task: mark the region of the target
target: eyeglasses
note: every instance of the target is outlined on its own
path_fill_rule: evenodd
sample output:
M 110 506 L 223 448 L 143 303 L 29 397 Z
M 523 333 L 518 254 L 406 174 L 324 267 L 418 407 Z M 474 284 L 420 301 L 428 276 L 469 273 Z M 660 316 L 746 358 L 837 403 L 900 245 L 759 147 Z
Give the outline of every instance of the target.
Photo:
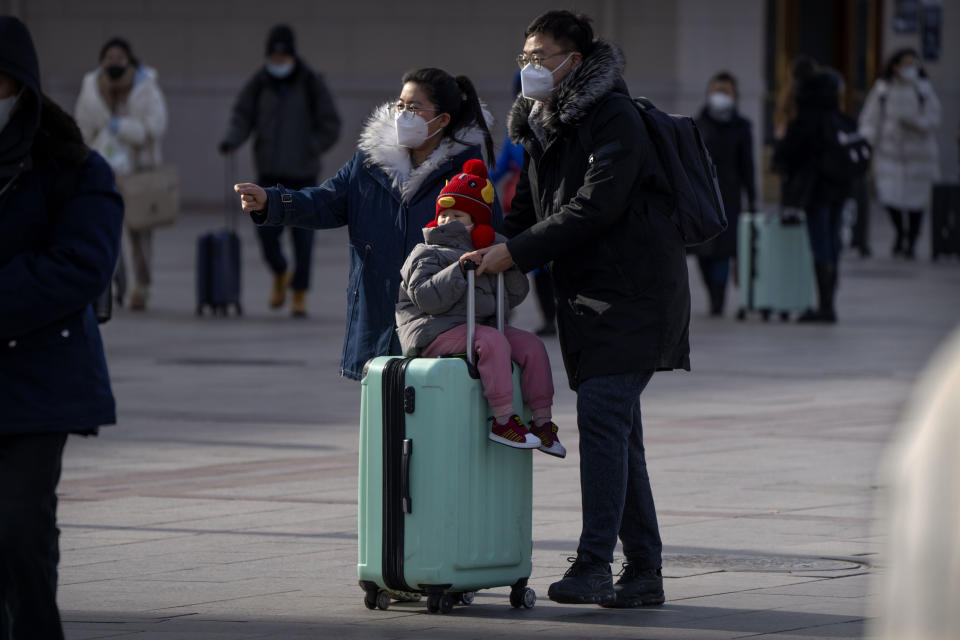
M 545 56 L 543 56 L 536 54 L 529 56 L 522 54 L 518 55 L 516 59 L 518 66 L 522 69 L 528 64 L 532 64 L 534 68 L 538 70 L 542 68 L 544 60 L 563 54 L 569 53 L 569 51 L 561 51 Z
M 421 112 L 437 112 L 437 109 L 423 108 L 405 104 L 402 102 L 398 102 L 393 106 L 394 114 L 400 114 L 405 110 L 415 115 Z

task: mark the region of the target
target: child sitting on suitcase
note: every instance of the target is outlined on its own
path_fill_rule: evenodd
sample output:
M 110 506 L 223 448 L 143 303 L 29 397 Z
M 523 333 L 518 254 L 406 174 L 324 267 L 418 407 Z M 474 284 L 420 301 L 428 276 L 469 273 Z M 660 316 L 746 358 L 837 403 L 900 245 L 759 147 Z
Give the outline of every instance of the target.
M 404 263 L 396 316 L 399 338 L 405 356 L 437 357 L 466 351 L 467 280 L 459 259 L 465 253 L 503 241 L 490 226 L 494 190 L 482 161 L 474 159 L 466 162 L 462 172 L 450 180 L 437 198 L 437 216 L 423 231 L 425 241 L 415 247 Z M 516 448 L 535 448 L 561 458 L 567 454 L 557 435 L 557 426 L 551 421 L 551 408 L 554 390 L 548 355 L 542 342 L 533 334 L 507 326 L 501 334 L 496 328 L 496 275 L 483 275 L 476 278 L 476 325 L 474 349 L 477 355 L 477 369 L 494 416 L 489 439 Z M 529 289 L 526 276 L 515 267 L 504 273 L 505 295 L 511 308 L 521 303 Z M 513 411 L 513 387 L 511 359 L 520 365 L 522 397 L 532 410 L 532 423 L 528 428 Z

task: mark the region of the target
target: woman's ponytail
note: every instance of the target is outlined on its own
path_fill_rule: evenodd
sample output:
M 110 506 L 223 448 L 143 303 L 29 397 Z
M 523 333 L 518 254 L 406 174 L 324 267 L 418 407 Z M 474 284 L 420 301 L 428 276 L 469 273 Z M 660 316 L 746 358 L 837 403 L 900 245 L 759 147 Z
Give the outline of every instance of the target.
M 490 168 L 495 166 L 495 158 L 492 137 L 489 131 L 482 105 L 472 82 L 466 75 L 456 76 L 456 81 L 462 93 L 462 101 L 460 112 L 454 120 L 455 124 L 452 128 L 453 132 L 467 124 L 474 123 L 480 128 L 484 136 L 484 145 Z

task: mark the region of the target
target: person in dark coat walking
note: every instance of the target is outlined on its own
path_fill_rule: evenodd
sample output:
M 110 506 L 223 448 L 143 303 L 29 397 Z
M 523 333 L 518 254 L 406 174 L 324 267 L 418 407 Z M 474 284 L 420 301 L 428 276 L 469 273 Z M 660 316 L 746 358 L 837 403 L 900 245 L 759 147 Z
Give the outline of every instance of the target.
M 322 76 L 314 71 L 297 55 L 293 31 L 288 25 L 276 25 L 269 33 L 266 46 L 266 63 L 245 85 L 233 108 L 229 129 L 219 146 L 221 153 L 232 153 L 254 131 L 254 161 L 260 186 L 269 187 L 281 184 L 292 190 L 315 185 L 321 169 L 320 156 L 336 143 L 340 133 L 341 123 L 331 95 Z M 309 288 L 314 233 L 312 229 L 291 227 L 295 261 L 295 268 L 291 273 L 281 247 L 282 227 L 258 227 L 257 231 L 264 257 L 274 276 L 269 306 L 277 310 L 285 304 L 288 286 L 293 290 L 292 315 L 303 318 L 307 312 L 306 293 Z
M 856 124 L 839 110 L 839 99 L 842 88 L 842 79 L 834 70 L 824 69 L 812 74 L 799 84 L 796 95 L 797 115 L 788 125 L 785 136 L 777 142 L 774 152 L 774 167 L 784 175 L 783 204 L 787 207 L 798 207 L 804 210 L 814 262 L 819 304 L 817 309 L 810 309 L 800 316 L 799 322 L 836 323 L 835 296 L 838 280 L 838 268 L 841 249 L 842 216 L 844 201 L 851 194 L 853 182 L 839 182 L 822 173 L 822 162 L 829 138 L 836 136 L 839 129 L 856 131 Z
M 516 265 L 525 271 L 550 262 L 558 303 L 558 336 L 570 385 L 577 393 L 583 526 L 576 559 L 562 580 L 551 585 L 548 596 L 555 601 L 623 607 L 659 604 L 664 601 L 661 567 L 662 546 L 645 458 L 639 397 L 656 370 L 689 369 L 690 298 L 684 244 L 678 227 L 661 207 L 666 177 L 644 124 L 621 76 L 625 61 L 616 46 L 594 38 L 589 18 L 566 11 L 548 11 L 528 25 L 520 63 L 523 68 L 523 95 L 515 102 L 508 124 L 512 139 L 524 143 L 524 168 L 504 231 L 509 241 L 465 256 L 480 263 L 478 273 L 499 272 Z M 626 560 L 620 580 L 614 587 L 610 567 L 619 534 Z
M 738 219 L 744 194 L 746 198 L 748 211 L 755 211 L 756 194 L 751 123 L 737 112 L 738 91 L 735 77 L 728 72 L 719 72 L 708 83 L 707 102 L 695 121 L 716 167 L 718 180 L 728 225 L 726 230 L 713 240 L 695 249 L 699 265 L 709 295 L 711 316 L 720 316 L 723 312 L 731 260 L 736 260 Z
M 399 98 L 376 107 L 364 126 L 355 156 L 321 186 L 295 190 L 280 186 L 268 190 L 247 182 L 234 186 L 241 199 L 241 205 L 258 225 L 303 227 L 317 229 L 348 226 L 350 266 L 347 291 L 346 324 L 340 370 L 342 376 L 360 381 L 366 361 L 378 355 L 401 354 L 394 314 L 400 286 L 400 270 L 408 254 L 422 241 L 422 229 L 435 217 L 436 197 L 448 179 L 459 173 L 467 159 L 478 158 L 490 163 L 493 147 L 488 128 L 489 114 L 483 109 L 473 85 L 467 76 L 453 76 L 440 69 L 427 68 L 405 73 Z M 492 227 L 499 228 L 503 219 L 499 199 L 494 204 Z
M 123 211 L 112 172 L 103 158 L 88 149 L 74 120 L 42 93 L 36 52 L 26 26 L 15 17 L 1 16 L 0 21 L 0 639 L 63 638 L 56 598 L 59 532 L 56 526 L 56 493 L 65 442 L 69 433 L 95 434 L 100 426 L 115 423 L 115 408 L 96 317 L 91 304 L 109 285 L 119 251 Z

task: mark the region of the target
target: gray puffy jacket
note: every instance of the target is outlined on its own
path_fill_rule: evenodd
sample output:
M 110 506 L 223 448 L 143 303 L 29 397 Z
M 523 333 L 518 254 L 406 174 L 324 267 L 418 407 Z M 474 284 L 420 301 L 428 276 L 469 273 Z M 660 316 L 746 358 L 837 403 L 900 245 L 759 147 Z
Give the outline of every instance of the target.
M 467 281 L 459 266 L 459 259 L 464 253 L 475 250 L 471 238 L 465 226 L 455 220 L 445 225 L 424 229 L 424 243 L 418 244 L 407 258 L 401 270 L 401 282 L 396 312 L 397 331 L 404 356 L 415 356 L 441 334 L 455 327 L 466 323 L 467 297 Z M 496 313 L 496 275 L 484 274 L 476 278 L 476 311 L 477 323 L 495 327 Z M 527 295 L 529 288 L 526 276 L 514 266 L 504 274 L 505 297 L 510 309 L 519 305 Z M 495 242 L 503 242 L 504 238 L 498 234 Z

